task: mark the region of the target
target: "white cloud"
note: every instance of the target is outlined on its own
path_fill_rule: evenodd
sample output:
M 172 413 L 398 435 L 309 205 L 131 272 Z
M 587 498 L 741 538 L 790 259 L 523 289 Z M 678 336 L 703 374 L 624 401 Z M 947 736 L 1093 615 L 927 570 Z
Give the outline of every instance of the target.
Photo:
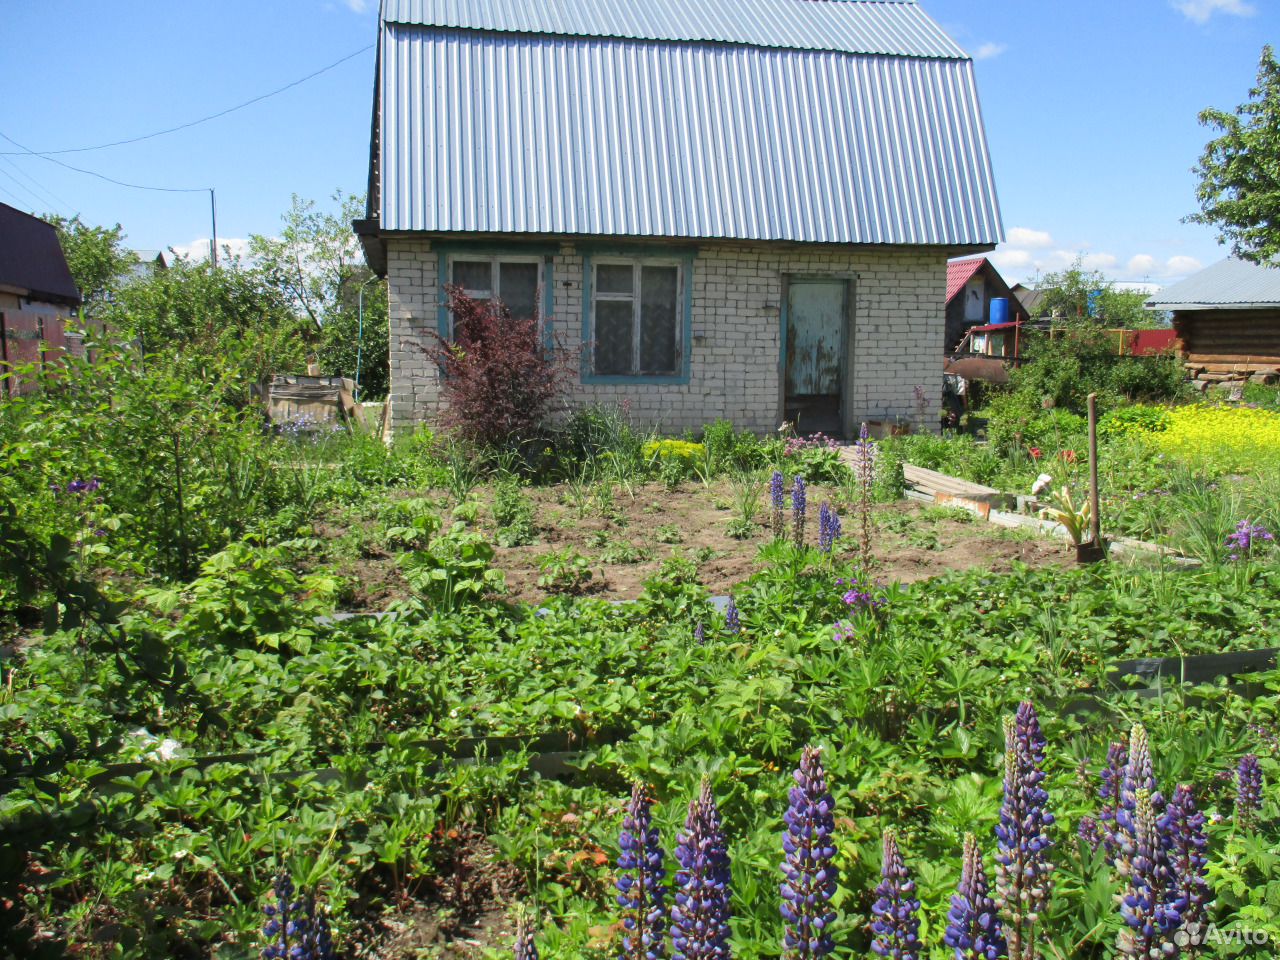
M 1251 16 L 1256 12 L 1256 8 L 1244 0 L 1174 0 L 1173 5 L 1189 19 L 1198 23 L 1206 23 L 1215 13 L 1221 13 L 1237 16 Z
M 1008 233 L 1007 242 L 1010 246 L 1037 249 L 1051 247 L 1054 242 L 1050 233 L 1023 227 L 1014 227 Z
M 983 60 L 995 58 L 1001 54 L 1007 49 L 1007 45 L 994 42 L 986 42 L 977 48 L 973 55 L 973 59 L 978 60 Z
M 1109 253 L 1099 252 L 1086 254 L 1080 257 L 1081 267 L 1087 271 L 1107 272 L 1113 270 L 1119 263 L 1118 257 Z
M 1133 277 L 1143 277 L 1157 274 L 1160 269 L 1160 263 L 1156 258 L 1148 254 L 1139 254 L 1132 257 L 1126 265 L 1126 273 Z
M 370 8 L 370 0 L 344 0 L 345 5 L 355 13 L 363 13 Z
M 1166 265 L 1165 276 L 1185 276 L 1197 272 L 1203 268 L 1203 264 L 1196 258 L 1184 255 L 1177 255 L 1169 259 Z
M 198 238 L 187 244 L 174 244 L 172 250 L 178 255 L 196 262 L 205 260 L 209 257 L 210 247 L 209 238 Z M 249 240 L 245 238 L 220 238 L 217 245 L 219 258 L 240 256 L 247 258 L 249 254 Z

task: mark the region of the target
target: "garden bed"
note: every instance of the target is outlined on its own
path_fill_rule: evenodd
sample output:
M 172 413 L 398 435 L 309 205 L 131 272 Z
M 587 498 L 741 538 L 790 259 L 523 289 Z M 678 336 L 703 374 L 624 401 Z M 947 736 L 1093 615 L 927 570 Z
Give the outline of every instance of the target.
M 640 596 L 644 583 L 675 553 L 696 563 L 699 582 L 713 594 L 727 594 L 766 564 L 758 554 L 772 536 L 759 522 L 750 536 L 739 539 L 728 535 L 730 491 L 724 481 L 686 483 L 671 491 L 658 482 L 635 486 L 633 495 L 618 491 L 578 507 L 571 486 L 564 484 L 526 489 L 533 508 L 534 543 L 515 546 L 497 545 L 493 566 L 503 572 L 511 598 L 536 604 L 559 592 L 573 592 L 615 600 L 631 600 Z M 1070 549 L 1049 537 L 987 525 L 962 510 L 904 501 L 872 507 L 876 530 L 872 551 L 875 578 L 887 582 L 910 583 L 949 572 L 976 569 L 1007 573 L 1016 564 L 1038 567 L 1070 563 Z M 348 609 L 363 612 L 381 610 L 410 592 L 398 565 L 404 551 L 377 545 L 378 525 L 372 518 L 338 514 L 319 521 L 314 527 L 323 542 L 319 553 L 352 583 Z M 538 581 L 546 576 L 540 561 L 550 553 L 568 551 L 585 558 L 591 577 L 571 591 L 560 591 Z M 814 505 L 826 500 L 840 504 L 840 491 L 815 486 L 809 497 Z M 495 525 L 483 507 L 473 524 L 495 541 Z M 447 512 L 451 500 L 443 491 L 426 491 L 425 498 Z M 492 503 L 491 491 L 479 489 L 472 496 L 480 504 Z M 852 529 L 851 506 L 840 505 L 847 533 Z M 849 535 L 837 549 L 849 554 L 856 548 Z

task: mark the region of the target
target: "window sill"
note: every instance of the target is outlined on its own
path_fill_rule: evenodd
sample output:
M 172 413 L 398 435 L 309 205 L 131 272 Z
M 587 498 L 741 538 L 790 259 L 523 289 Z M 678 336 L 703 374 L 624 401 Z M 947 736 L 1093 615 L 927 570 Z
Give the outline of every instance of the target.
M 584 372 L 581 376 L 581 384 L 590 385 L 688 385 L 690 378 L 687 373 L 678 373 L 667 375 L 603 375 Z

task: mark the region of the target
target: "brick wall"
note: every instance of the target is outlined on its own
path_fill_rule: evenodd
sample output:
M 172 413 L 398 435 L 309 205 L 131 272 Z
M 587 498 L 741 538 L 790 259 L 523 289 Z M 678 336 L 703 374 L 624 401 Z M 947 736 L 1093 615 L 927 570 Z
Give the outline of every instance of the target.
M 780 309 L 786 275 L 829 276 L 854 280 L 855 300 L 846 414 L 848 423 L 910 416 L 914 408 L 914 387 L 923 386 L 931 397 L 940 397 L 944 325 L 945 251 L 933 248 L 858 248 L 786 247 L 774 244 L 701 244 L 693 268 L 690 375 L 688 384 L 573 384 L 572 405 L 630 401 L 633 417 L 670 432 L 696 428 L 721 416 L 761 434 L 777 428 L 780 412 Z M 427 342 L 439 319 L 438 257 L 426 240 L 388 239 L 392 425 L 397 431 L 438 413 L 440 402 L 438 375 L 416 344 Z M 575 352 L 581 348 L 583 257 L 566 243 L 553 258 L 554 308 L 551 321 L 558 340 Z

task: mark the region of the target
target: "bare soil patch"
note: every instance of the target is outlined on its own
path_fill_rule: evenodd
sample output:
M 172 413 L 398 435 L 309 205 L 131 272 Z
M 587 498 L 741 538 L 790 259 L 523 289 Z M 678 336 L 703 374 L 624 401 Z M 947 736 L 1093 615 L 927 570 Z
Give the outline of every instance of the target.
M 666 559 L 676 552 L 697 563 L 700 581 L 712 594 L 726 594 L 760 568 L 759 549 L 771 540 L 764 500 L 752 535 L 740 540 L 729 535 L 729 525 L 734 516 L 728 484 L 687 482 L 673 491 L 654 481 L 627 491 L 620 487 L 580 490 L 565 484 L 530 488 L 525 492 L 534 507 L 535 543 L 519 546 L 498 546 L 489 490 L 479 488 L 471 497 L 480 504 L 473 526 L 489 535 L 496 548 L 494 565 L 504 573 L 511 598 L 537 604 L 549 596 L 539 561 L 553 551 L 570 551 L 587 559 L 591 575 L 578 592 L 615 600 L 634 600 Z M 1017 562 L 1035 567 L 1070 564 L 1071 552 L 1064 543 L 998 527 L 959 511 L 905 501 L 873 507 L 875 576 L 881 581 L 910 583 L 952 571 L 976 568 L 1005 573 Z M 409 592 L 397 565 L 398 552 L 377 545 L 372 522 L 363 520 L 366 530 L 353 530 L 349 520 L 318 522 L 315 534 L 328 542 L 336 570 L 351 581 L 353 590 L 343 605 L 353 610 L 380 610 Z M 810 493 L 809 537 L 816 538 L 816 508 L 825 499 L 837 507 L 843 519 L 845 535 L 838 550 L 853 554 L 856 520 L 833 488 L 812 487 Z M 443 491 L 413 492 L 435 500 L 448 523 L 452 504 Z

